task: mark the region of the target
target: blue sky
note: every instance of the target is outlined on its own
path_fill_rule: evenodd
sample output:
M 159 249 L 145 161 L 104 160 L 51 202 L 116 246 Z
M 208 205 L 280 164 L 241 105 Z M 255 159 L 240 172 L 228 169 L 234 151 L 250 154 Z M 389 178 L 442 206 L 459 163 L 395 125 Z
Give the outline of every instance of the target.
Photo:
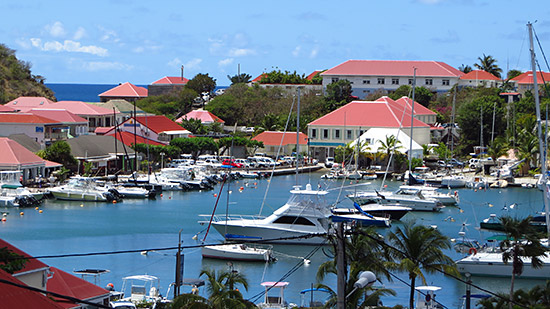
M 547 0 L 504 1 L 448 0 L 357 1 L 287 1 L 229 1 L 162 1 L 99 0 L 95 1 L 57 1 L 5 0 L 0 3 L 0 42 L 15 50 L 18 59 L 32 63 L 32 74 L 45 76 L 47 83 L 81 83 L 114 84 L 128 81 L 135 84 L 148 84 L 165 76 L 179 76 L 183 64 L 185 77 L 191 78 L 198 73 L 207 73 L 217 80 L 218 85 L 229 85 L 228 75 L 236 75 L 239 63 L 242 72 L 255 76 L 275 68 L 308 74 L 318 69 L 328 69 L 350 59 L 387 60 L 437 60 L 458 68 L 462 64 L 473 65 L 482 54 L 493 55 L 501 69 L 529 70 L 527 22 L 538 20 L 534 26 L 543 48 L 550 56 L 550 6 Z M 548 72 L 539 53 L 544 70 Z

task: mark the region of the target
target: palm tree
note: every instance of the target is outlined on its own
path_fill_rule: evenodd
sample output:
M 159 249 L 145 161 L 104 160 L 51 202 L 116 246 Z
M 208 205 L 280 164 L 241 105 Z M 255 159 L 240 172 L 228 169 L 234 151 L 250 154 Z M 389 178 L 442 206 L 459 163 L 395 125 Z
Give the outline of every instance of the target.
M 464 73 L 468 73 L 472 71 L 472 70 L 471 66 L 462 64 L 462 65 L 458 67 L 458 70 L 462 71 Z
M 241 75 L 236 74 L 238 75 L 231 76 L 227 75 L 228 79 L 231 81 L 231 85 L 239 83 L 249 83 L 252 77 L 251 75 L 244 73 L 239 74 Z
M 483 57 L 478 57 L 478 59 L 480 63 L 478 64 L 474 64 L 475 67 L 479 69 L 490 73 L 499 78 L 501 77 L 502 69 L 497 66 L 499 65 L 496 65 L 497 60 L 492 57 L 493 56 L 483 54 Z
M 398 140 L 395 135 L 387 135 L 385 141 L 380 141 L 381 145 L 379 149 L 383 152 L 382 156 L 388 158 L 388 163 L 389 161 L 392 153 L 395 153 L 398 149 L 403 148 L 400 144 L 402 142 Z M 390 163 L 390 168 L 391 166 L 391 161 Z
M 451 258 L 443 253 L 442 249 L 448 249 L 451 247 L 450 240 L 438 230 L 434 228 L 421 225 L 416 225 L 412 220 L 404 223 L 403 227 L 390 232 L 387 237 L 395 250 L 390 251 L 395 262 L 390 266 L 400 271 L 408 272 L 411 281 L 410 290 L 409 306 L 413 309 L 414 303 L 414 295 L 416 278 L 420 277 L 425 285 L 426 281 L 423 272 L 432 273 L 441 270 L 454 275 L 458 275 L 454 262 Z
M 389 257 L 380 244 L 383 241 L 373 228 L 368 228 L 354 228 L 353 232 L 350 237 L 345 239 L 345 249 L 346 265 L 349 265 L 349 275 L 346 284 L 346 295 L 353 290 L 354 283 L 358 280 L 360 272 L 367 270 L 371 271 L 379 278 L 384 277 L 388 280 L 392 280 L 385 261 L 389 260 Z M 368 305 L 376 305 L 380 297 L 386 295 L 395 295 L 395 291 L 388 289 L 372 289 L 370 286 L 355 292 L 346 299 L 346 303 L 348 308 L 364 307 Z M 322 282 L 327 274 L 337 274 L 336 264 L 336 260 L 330 260 L 321 264 L 317 272 L 317 281 Z M 317 286 L 328 290 L 331 295 L 325 307 L 336 306 L 337 298 L 336 293 L 330 287 L 323 284 L 318 284 Z M 336 240 L 334 237 L 329 240 L 333 245 L 333 252 L 336 252 Z
M 510 290 L 510 298 L 514 293 L 514 283 L 516 275 L 518 276 L 522 275 L 524 263 L 522 257 L 530 258 L 531 262 L 531 267 L 536 268 L 542 267 L 543 263 L 539 257 L 546 254 L 546 250 L 540 242 L 540 235 L 531 224 L 532 216 L 522 219 L 514 218 L 507 216 L 499 217 L 507 238 L 500 243 L 501 250 L 503 251 L 502 258 L 504 263 L 512 262 L 512 274 Z M 512 304 L 510 301 L 510 308 L 512 308 Z
M 254 304 L 244 300 L 242 295 L 237 288 L 236 290 L 234 285 L 238 284 L 242 285 L 247 291 L 248 285 L 246 278 L 242 274 L 232 271 L 221 271 L 217 272 L 213 270 L 203 269 L 199 276 L 206 275 L 207 281 L 208 301 L 213 308 L 254 308 Z

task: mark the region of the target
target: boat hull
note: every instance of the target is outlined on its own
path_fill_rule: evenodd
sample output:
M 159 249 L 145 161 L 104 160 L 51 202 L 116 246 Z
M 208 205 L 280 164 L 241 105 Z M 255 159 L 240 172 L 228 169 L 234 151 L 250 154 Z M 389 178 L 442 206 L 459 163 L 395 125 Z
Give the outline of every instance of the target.
M 203 258 L 209 258 L 229 260 L 244 261 L 249 261 L 266 262 L 272 260 L 271 254 L 270 250 L 266 249 L 254 248 L 241 245 L 233 244 L 226 245 L 206 246 L 202 247 L 202 254 Z
M 60 200 L 79 201 L 99 201 L 104 202 L 109 200 L 102 194 L 89 193 L 71 192 L 55 191 L 51 190 L 53 191 L 50 191 L 55 198 Z
M 468 256 L 456 262 L 459 272 L 464 274 L 467 273 L 477 276 L 508 277 L 511 277 L 512 271 L 512 262 L 510 261 L 506 264 L 502 262 L 502 253 L 494 253 L 482 252 Z M 550 276 L 550 257 L 542 257 L 543 265 L 541 268 L 533 268 L 529 259 L 523 258 L 524 265 L 522 274 L 517 278 L 541 278 L 548 279 Z
M 317 245 L 326 242 L 326 238 L 321 236 L 315 236 L 303 238 L 296 238 L 311 235 L 325 233 L 324 231 L 314 229 L 306 230 L 300 230 L 296 228 L 279 228 L 273 227 L 269 228 L 264 226 L 259 225 L 251 220 L 241 220 L 244 222 L 235 222 L 230 219 L 226 225 L 225 221 L 213 222 L 212 224 L 216 230 L 228 240 L 249 241 L 259 241 L 267 243 L 298 244 Z

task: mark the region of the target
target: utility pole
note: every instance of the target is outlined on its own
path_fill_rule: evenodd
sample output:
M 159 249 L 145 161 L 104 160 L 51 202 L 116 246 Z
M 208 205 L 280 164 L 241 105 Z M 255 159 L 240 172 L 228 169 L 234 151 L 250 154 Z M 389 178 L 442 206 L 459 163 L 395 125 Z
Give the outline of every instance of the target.
M 174 294 L 174 298 L 176 298 L 180 293 L 180 287 L 182 282 L 183 264 L 183 257 L 181 254 L 181 233 L 183 229 L 180 229 L 179 234 L 178 246 L 178 250 L 176 258 L 176 271 L 175 275 Z
M 344 222 L 338 222 L 336 228 L 337 252 L 337 261 L 336 259 L 337 267 L 337 309 L 345 309 L 345 297 L 346 275 L 345 255 Z

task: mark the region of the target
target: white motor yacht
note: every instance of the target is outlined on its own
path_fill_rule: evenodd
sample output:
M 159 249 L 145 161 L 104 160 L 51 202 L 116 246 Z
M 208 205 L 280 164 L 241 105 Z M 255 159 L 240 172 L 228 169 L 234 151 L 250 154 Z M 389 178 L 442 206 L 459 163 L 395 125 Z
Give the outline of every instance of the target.
M 455 262 L 460 273 L 470 273 L 471 275 L 482 276 L 511 277 L 513 264 L 511 260 L 507 263 L 504 263 L 502 259 L 502 252 L 476 252 L 476 250 L 472 250 L 472 254 Z M 532 267 L 530 258 L 522 257 L 522 260 L 524 264 L 523 273 L 518 277 L 523 278 L 533 278 L 546 279 L 550 277 L 550 256 L 548 255 L 540 257 L 543 264 L 541 268 L 534 268 Z
M 359 191 L 346 196 L 359 205 L 373 204 L 374 203 L 384 205 L 388 204 L 393 205 L 409 207 L 414 211 L 440 211 L 443 206 L 441 202 L 433 198 L 427 198 L 418 190 L 413 193 L 403 190 L 398 190 L 394 192 L 385 191 L 379 192 L 375 190 L 370 191 Z
M 69 179 L 68 183 L 58 186 L 50 188 L 49 191 L 56 199 L 78 201 L 112 201 L 120 198 L 119 194 L 116 190 L 97 187 L 93 178 L 76 176 Z
M 257 217 L 247 218 L 243 216 L 228 216 L 226 221 L 226 216 L 214 216 L 212 224 L 216 230 L 228 240 L 236 240 L 263 241 L 272 243 L 319 244 L 325 242 L 326 238 L 325 235 L 329 230 L 330 217 L 331 213 L 326 201 L 325 196 L 330 192 L 323 190 L 313 190 L 309 183 L 303 191 L 300 186 L 296 186 L 290 191 L 291 195 L 287 203 L 273 212 L 270 216 L 262 218 Z M 307 236 L 311 234 L 311 237 L 300 238 L 300 236 Z M 211 217 L 211 215 L 205 215 L 205 217 Z M 202 221 L 203 224 L 208 222 Z
M 409 194 L 414 195 L 419 190 L 423 196 L 427 198 L 431 198 L 435 199 L 439 201 L 445 205 L 454 205 L 458 203 L 458 192 L 456 191 L 453 193 L 444 193 L 437 190 L 439 189 L 435 187 L 423 186 L 415 186 L 403 185 L 398 189 L 404 194 Z

